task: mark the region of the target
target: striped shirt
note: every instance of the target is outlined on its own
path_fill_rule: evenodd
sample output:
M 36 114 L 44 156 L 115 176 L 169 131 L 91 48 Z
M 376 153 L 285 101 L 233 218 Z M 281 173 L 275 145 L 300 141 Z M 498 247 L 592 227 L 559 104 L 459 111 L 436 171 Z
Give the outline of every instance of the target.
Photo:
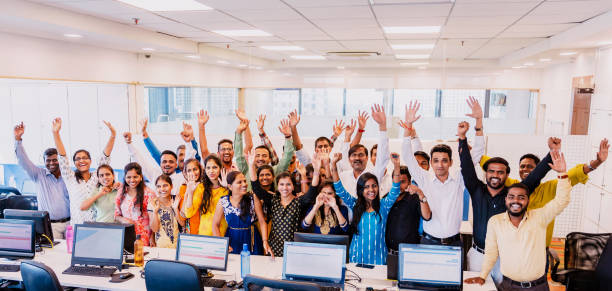
M 400 183 L 393 183 L 390 192 L 380 201 L 380 210 L 379 215 L 374 211 L 370 212 L 366 212 L 362 215 L 358 225 L 358 234 L 354 234 L 349 250 L 350 262 L 381 265 L 386 265 L 387 249 L 385 239 L 385 231 L 388 214 L 395 201 L 400 193 Z M 345 189 L 340 181 L 333 183 L 337 194 L 350 209 L 352 210 L 358 200 L 350 195 Z

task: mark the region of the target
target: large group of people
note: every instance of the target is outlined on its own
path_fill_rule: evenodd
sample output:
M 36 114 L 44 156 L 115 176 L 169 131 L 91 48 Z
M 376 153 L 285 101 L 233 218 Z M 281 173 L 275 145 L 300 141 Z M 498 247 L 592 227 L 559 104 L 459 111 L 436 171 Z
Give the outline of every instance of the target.
M 464 191 L 470 194 L 473 211 L 473 243 L 468 253 L 467 268 L 481 273 L 479 277 L 466 279 L 467 283 L 483 283 L 489 273 L 500 290 L 511 290 L 528 282 L 532 290 L 546 290 L 546 249 L 550 244 L 555 217 L 569 204 L 571 186 L 588 181 L 588 175 L 607 159 L 609 146 L 607 139 L 602 140 L 596 158 L 567 170 L 560 139 L 548 138 L 550 152 L 541 161 L 536 155 L 526 154 L 519 159 L 519 181 L 509 177 L 511 167 L 504 157 L 488 157 L 484 155 L 483 111 L 475 98 L 466 100 L 471 110 L 467 115 L 474 120 L 475 138 L 471 147 L 465 139 L 471 125 L 464 121 L 457 125 L 460 171 L 450 171 L 454 160 L 452 148 L 444 143 L 433 146 L 428 154 L 424 151 L 415 129 L 420 105 L 413 101 L 407 106 L 404 119 L 399 122 L 404 131 L 401 153 L 390 153 L 386 110 L 380 105 L 372 106 L 370 114 L 363 112 L 346 124 L 338 120 L 332 127 L 332 135 L 317 137 L 312 154 L 302 146 L 298 131 L 300 117 L 296 111 L 290 112 L 277 129 L 285 137 L 282 155 L 277 154 L 265 131 L 265 115 L 260 115 L 256 121 L 261 145 L 254 147 L 248 119 L 242 110 L 235 111 L 239 122 L 233 139 L 221 139 L 215 153 L 209 151 L 205 128 L 210 116 L 202 109 L 197 115 L 198 142 L 191 124 L 184 123 L 180 136 L 184 142 L 175 150 L 159 151 L 148 134 L 146 119 L 142 124 L 142 138 L 152 158 L 145 156 L 133 143 L 133 133 L 123 133 L 132 162 L 125 165 L 123 181 L 117 181 L 109 162 L 116 136 L 113 126 L 105 121 L 110 133 L 108 141 L 99 157 L 96 172 L 90 172 L 92 155 L 81 148 L 73 154 L 71 165 L 61 138 L 62 119 L 56 117 L 51 124 L 55 147 L 44 151 L 45 169 L 34 165 L 25 152 L 22 142 L 25 126 L 21 123 L 14 127 L 16 157 L 20 165 L 37 185 L 38 208 L 50 213 L 54 237 L 63 238 L 67 223 L 78 224 L 86 221 L 132 223 L 145 246 L 175 248 L 179 232 L 229 237 L 230 252 L 238 254 L 246 243 L 252 254 L 282 256 L 284 242 L 293 240 L 295 232 L 311 232 L 321 234 L 345 234 L 351 237 L 349 256 L 352 263 L 385 265 L 389 255 L 396 254 L 400 243 L 462 245 L 459 232 L 464 206 Z M 370 150 L 360 143 L 369 117 L 378 125 L 378 143 Z M 550 170 L 557 172 L 557 179 L 541 182 Z M 484 180 L 479 179 L 477 168 L 484 170 Z

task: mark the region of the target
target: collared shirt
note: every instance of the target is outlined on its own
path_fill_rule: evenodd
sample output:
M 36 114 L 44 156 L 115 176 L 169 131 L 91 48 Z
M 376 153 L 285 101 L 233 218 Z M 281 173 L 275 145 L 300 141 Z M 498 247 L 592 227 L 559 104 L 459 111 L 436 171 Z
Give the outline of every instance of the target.
M 23 146 L 22 141 L 15 141 L 15 151 L 19 165 L 20 165 L 31 179 L 36 182 L 37 188 L 36 194 L 38 203 L 38 209 L 49 213 L 51 221 L 70 217 L 70 208 L 69 193 L 62 177 L 57 178 L 45 168 L 37 167 L 28 157 Z
M 404 243 L 419 244 L 420 242 L 419 225 L 422 218 L 420 200 L 418 195 L 405 192 L 399 195 L 404 195 L 401 199 L 397 199 L 391 208 L 388 215 L 385 239 L 387 248 L 393 250 L 398 250 L 399 244 Z
M 69 193 L 71 218 L 70 223 L 73 225 L 80 224 L 86 221 L 95 221 L 95 209 L 92 207 L 85 211 L 81 211 L 80 207 L 83 201 L 88 198 L 97 187 L 98 182 L 98 178 L 95 173 L 91 173 L 89 180 L 85 181 L 77 181 L 75 173 L 72 169 L 66 156 L 58 155 L 59 164 L 62 177 L 63 178 Z M 103 152 L 97 165 L 110 164 L 110 157 L 107 157 Z
M 566 178 L 558 180 L 556 197 L 542 208 L 527 211 L 518 227 L 514 226 L 510 220 L 508 212 L 501 213 L 494 216 L 489 220 L 486 241 L 485 253 L 480 278 L 486 278 L 496 262 L 499 255 L 501 271 L 503 275 L 515 281 L 525 282 L 535 280 L 545 275 L 546 255 L 546 228 L 550 221 L 563 211 L 570 202 L 570 194 L 571 186 L 569 180 Z
M 427 199 L 432 213 L 432 218 L 428 221 L 423 221 L 423 231 L 430 235 L 439 238 L 445 238 L 453 236 L 459 233 L 461 223 L 462 219 L 464 184 L 462 176 L 458 173 L 450 173 L 446 181 L 442 182 L 432 173 L 425 170 L 419 166 L 413 153 L 411 138 L 405 137 L 402 144 L 402 157 L 407 166 L 412 177 L 420 187 Z
M 150 137 L 148 137 L 143 139 L 145 146 L 153 158 L 157 163 L 161 165 L 161 153 L 154 143 Z M 198 143 L 194 140 L 196 139 L 190 141 L 192 146 L 195 151 L 195 158 L 199 161 L 201 161 L 201 158 L 197 151 L 198 147 Z M 182 170 L 178 167 L 177 167 L 176 172 L 180 174 Z M 178 155 L 178 152 L 175 153 Z

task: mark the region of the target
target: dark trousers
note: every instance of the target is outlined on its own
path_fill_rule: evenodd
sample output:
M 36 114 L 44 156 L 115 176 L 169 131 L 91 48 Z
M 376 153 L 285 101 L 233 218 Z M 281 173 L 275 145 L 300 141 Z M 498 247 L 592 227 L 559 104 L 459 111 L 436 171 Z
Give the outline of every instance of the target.
M 521 288 L 520 286 L 514 285 L 511 283 L 511 279 L 508 278 L 504 276 L 501 286 L 501 290 L 504 291 L 549 291 L 549 289 L 548 282 L 545 282 L 536 286 L 535 286 L 528 288 Z

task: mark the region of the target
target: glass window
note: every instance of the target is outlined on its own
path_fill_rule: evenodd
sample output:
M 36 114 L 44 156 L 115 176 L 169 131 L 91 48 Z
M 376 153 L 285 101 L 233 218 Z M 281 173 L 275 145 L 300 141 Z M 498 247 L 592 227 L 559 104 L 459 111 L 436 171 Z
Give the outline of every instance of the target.
M 279 116 L 286 116 L 290 112 L 299 107 L 299 101 L 300 89 L 276 89 L 272 91 L 272 115 Z
M 207 110 L 210 115 L 220 116 L 233 115 L 238 103 L 238 88 L 202 88 L 196 87 L 192 88 L 188 87 L 146 87 L 147 100 L 149 112 L 149 119 L 151 123 L 176 121 L 181 120 L 188 120 L 196 118 L 196 112 L 202 109 Z
M 340 88 L 303 88 L 301 91 L 302 95 L 301 114 L 304 115 L 327 116 L 342 116 L 344 89 Z
M 490 92 L 489 111 L 488 118 L 504 119 L 506 116 L 507 106 L 506 108 L 508 94 L 508 90 L 491 90 Z
M 345 116 L 357 116 L 359 111 L 363 111 L 370 112 L 372 104 L 383 104 L 386 89 L 346 89 L 346 109 Z
M 469 96 L 475 97 L 480 103 L 484 111 L 484 106 L 485 96 L 486 90 L 482 89 L 442 89 L 441 100 L 441 117 L 454 117 L 452 118 L 465 117 L 466 113 L 470 112 L 469 108 L 466 101 Z
M 435 117 L 436 107 L 436 89 L 396 89 L 394 92 L 394 100 L 393 105 L 394 109 L 393 116 L 403 117 L 405 113 L 405 108 L 412 100 L 416 100 L 420 102 L 421 106 L 419 113 L 422 117 Z

